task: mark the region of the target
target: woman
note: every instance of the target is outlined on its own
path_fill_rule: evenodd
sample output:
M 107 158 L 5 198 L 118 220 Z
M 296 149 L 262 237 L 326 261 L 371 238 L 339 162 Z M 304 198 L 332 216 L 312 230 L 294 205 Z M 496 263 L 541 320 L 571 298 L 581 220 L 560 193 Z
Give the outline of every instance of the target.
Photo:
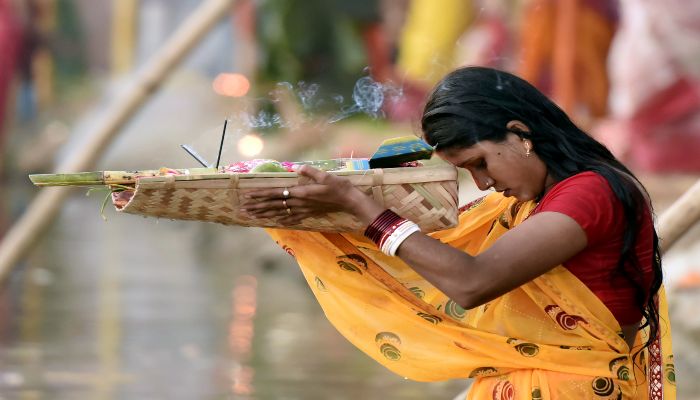
M 295 256 L 331 322 L 358 347 L 401 375 L 422 381 L 476 376 L 469 398 L 672 398 L 675 394 L 672 355 L 663 352 L 658 338 L 669 339 L 668 326 L 661 331 L 659 321 L 662 276 L 657 239 L 647 194 L 632 173 L 603 146 L 578 129 L 558 107 L 527 82 L 508 73 L 481 67 L 466 67 L 450 73 L 435 87 L 425 107 L 422 120 L 423 137 L 443 160 L 470 172 L 479 189 L 498 192 L 467 206 L 456 229 L 427 236 L 419 232 L 416 225 L 384 209 L 344 179 L 304 166 L 298 172 L 316 182 L 284 191 L 260 190 L 244 211 L 255 217 L 283 216 L 283 223 L 292 224 L 319 213 L 340 210 L 353 214 L 367 225 L 366 240 L 354 236 L 271 230 L 271 235 Z M 352 276 L 327 266 L 336 262 L 342 270 L 358 272 Z M 434 325 L 427 327 L 416 315 Z

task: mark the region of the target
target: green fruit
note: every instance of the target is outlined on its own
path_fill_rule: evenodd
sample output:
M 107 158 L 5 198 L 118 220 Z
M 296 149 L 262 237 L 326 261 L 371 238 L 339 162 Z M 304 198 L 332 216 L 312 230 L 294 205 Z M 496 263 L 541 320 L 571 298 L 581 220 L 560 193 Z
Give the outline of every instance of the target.
M 276 172 L 287 172 L 287 169 L 280 164 L 279 162 L 275 161 L 270 161 L 268 162 L 262 163 L 253 168 L 250 172 L 253 173 Z

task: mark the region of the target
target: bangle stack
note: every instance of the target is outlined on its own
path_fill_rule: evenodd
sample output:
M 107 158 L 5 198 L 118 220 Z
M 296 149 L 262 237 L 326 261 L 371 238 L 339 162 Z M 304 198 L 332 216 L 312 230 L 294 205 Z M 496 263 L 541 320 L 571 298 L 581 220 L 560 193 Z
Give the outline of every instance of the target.
M 391 256 L 395 256 L 396 252 L 401 244 L 412 234 L 416 232 L 420 232 L 418 225 L 406 219 L 404 219 L 392 211 L 387 209 L 378 216 L 365 230 L 364 235 L 375 243 L 383 253 Z

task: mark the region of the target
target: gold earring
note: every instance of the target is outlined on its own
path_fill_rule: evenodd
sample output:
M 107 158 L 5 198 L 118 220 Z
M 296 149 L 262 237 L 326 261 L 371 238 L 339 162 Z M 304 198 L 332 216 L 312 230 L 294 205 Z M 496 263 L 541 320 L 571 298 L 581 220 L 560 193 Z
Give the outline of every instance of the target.
M 526 150 L 525 156 L 528 157 L 530 156 L 531 149 L 531 145 L 529 141 L 527 141 L 524 137 L 522 140 Z

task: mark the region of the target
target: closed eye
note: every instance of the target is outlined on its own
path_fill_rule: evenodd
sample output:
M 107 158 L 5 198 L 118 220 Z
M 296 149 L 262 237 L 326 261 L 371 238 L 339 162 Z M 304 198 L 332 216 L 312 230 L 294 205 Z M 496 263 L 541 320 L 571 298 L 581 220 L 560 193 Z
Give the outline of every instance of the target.
M 481 158 L 480 159 L 468 162 L 463 164 L 462 167 L 465 168 L 470 169 L 483 170 L 487 168 L 487 164 L 485 160 L 486 159 Z
M 454 163 L 454 165 L 460 168 L 471 170 L 482 170 L 487 168 L 487 164 L 485 158 L 482 156 L 474 156 L 462 161 L 461 163 Z

